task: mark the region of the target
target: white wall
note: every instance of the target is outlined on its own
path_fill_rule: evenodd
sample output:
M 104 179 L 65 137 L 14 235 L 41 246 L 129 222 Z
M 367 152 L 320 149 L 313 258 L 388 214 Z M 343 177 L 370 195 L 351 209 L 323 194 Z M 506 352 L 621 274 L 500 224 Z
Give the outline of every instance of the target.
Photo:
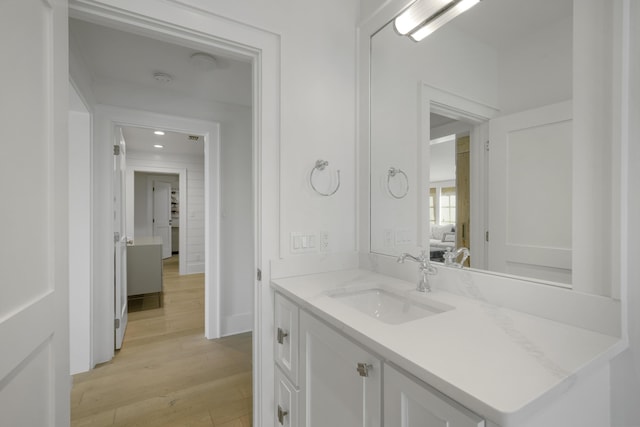
M 504 48 L 498 51 L 498 105 L 501 115 L 505 115 L 572 99 L 573 82 L 573 17 L 568 17 L 550 23 L 534 35 L 518 42 L 516 46 Z
M 320 2 L 309 0 L 290 2 L 265 2 L 261 0 L 247 0 L 240 2 L 213 2 L 206 0 L 187 0 L 182 2 L 200 10 L 227 17 L 278 34 L 281 41 L 281 97 L 280 186 L 280 231 L 281 257 L 291 256 L 289 241 L 290 233 L 298 231 L 329 232 L 329 252 L 351 252 L 356 250 L 355 153 L 356 51 L 356 26 L 359 15 L 359 0 L 328 0 Z M 341 188 L 333 197 L 323 197 L 315 194 L 308 184 L 308 175 L 317 159 L 329 160 L 331 168 L 341 169 Z
M 91 159 L 91 115 L 74 88 L 71 84 L 69 90 L 70 103 L 69 120 L 69 314 L 70 336 L 70 374 L 87 371 L 91 368 L 91 327 L 92 323 L 90 302 L 92 281 L 91 272 Z
M 455 181 L 456 177 L 455 136 L 454 134 L 451 139 L 446 141 L 430 145 L 430 154 L 431 158 L 430 165 L 430 174 L 429 179 L 430 183 L 442 181 Z

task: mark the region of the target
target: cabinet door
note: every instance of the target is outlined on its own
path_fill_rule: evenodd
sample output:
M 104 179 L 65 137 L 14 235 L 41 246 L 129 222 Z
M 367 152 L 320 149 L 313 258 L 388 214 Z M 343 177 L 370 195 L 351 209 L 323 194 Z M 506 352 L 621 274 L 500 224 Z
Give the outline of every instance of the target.
M 275 367 L 275 382 L 276 386 L 275 393 L 275 404 L 276 402 L 275 413 L 276 419 L 274 425 L 276 426 L 291 427 L 298 427 L 298 420 L 297 416 L 298 412 L 298 391 L 291 383 L 279 367 Z
M 300 419 L 300 425 L 308 427 L 380 427 L 381 373 L 381 363 L 367 352 L 301 309 L 300 316 Z
M 425 384 L 421 384 L 411 379 L 390 366 L 385 365 L 384 372 L 384 426 L 419 427 L 485 427 L 485 422 L 480 417 Z
M 294 385 L 298 385 L 298 307 L 280 294 L 275 294 L 275 334 L 274 338 L 275 344 L 275 360 Z

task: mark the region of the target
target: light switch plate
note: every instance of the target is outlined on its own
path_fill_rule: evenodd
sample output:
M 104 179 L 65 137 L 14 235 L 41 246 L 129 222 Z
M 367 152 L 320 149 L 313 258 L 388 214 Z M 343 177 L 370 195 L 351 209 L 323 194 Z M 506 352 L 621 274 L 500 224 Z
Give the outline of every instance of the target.
M 317 252 L 317 237 L 315 233 L 311 232 L 290 232 L 290 247 L 291 253 L 302 253 Z

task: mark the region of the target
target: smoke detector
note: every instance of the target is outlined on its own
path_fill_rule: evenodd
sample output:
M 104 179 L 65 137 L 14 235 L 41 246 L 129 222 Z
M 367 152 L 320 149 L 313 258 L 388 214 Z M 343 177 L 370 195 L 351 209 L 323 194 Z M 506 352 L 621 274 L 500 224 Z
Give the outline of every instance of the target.
M 162 72 L 156 72 L 153 74 L 153 78 L 158 81 L 162 83 L 169 83 L 173 80 L 173 76 L 169 74 Z
M 217 65 L 217 59 L 213 56 L 209 54 L 202 52 L 195 52 L 190 57 L 190 62 L 197 68 L 204 71 L 214 69 Z

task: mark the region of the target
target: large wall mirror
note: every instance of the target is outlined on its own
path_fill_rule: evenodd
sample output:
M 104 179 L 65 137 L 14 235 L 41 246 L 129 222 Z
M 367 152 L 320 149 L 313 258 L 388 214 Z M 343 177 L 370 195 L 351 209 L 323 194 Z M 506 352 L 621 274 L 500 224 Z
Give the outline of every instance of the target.
M 429 251 L 432 262 L 442 261 L 443 252 L 450 248 L 470 248 L 469 266 L 481 270 L 526 277 L 570 287 L 573 278 L 572 250 L 575 245 L 572 206 L 575 179 L 572 162 L 575 156 L 573 112 L 574 49 L 573 0 L 484 0 L 418 43 L 397 33 L 390 22 L 371 37 L 370 102 L 370 171 L 371 187 L 370 252 L 394 256 L 422 249 Z

